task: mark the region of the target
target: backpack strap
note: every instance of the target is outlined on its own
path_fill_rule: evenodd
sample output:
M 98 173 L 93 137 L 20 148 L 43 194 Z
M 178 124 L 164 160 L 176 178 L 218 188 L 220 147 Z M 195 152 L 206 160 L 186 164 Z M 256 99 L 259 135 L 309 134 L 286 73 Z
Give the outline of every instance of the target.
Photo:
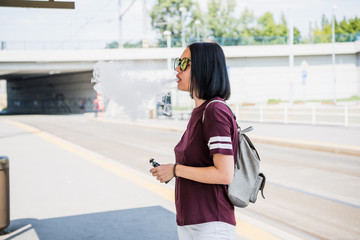
M 248 127 L 243 130 L 242 131 L 239 125 L 236 120 L 236 117 L 234 113 L 231 109 L 229 105 L 224 101 L 218 100 L 213 100 L 211 101 L 207 104 L 206 105 L 203 113 L 202 122 L 204 122 L 205 114 L 205 112 L 206 108 L 211 104 L 209 103 L 218 102 L 226 105 L 234 117 L 239 134 L 243 135 L 244 134 L 253 130 L 254 130 L 253 126 Z
M 225 101 L 217 100 L 213 100 L 209 102 L 205 107 L 204 112 L 203 110 L 202 122 L 204 122 L 204 116 L 206 108 L 212 103 L 215 102 L 219 102 L 227 106 L 228 108 L 231 112 L 235 120 L 237 127 L 238 130 L 241 135 L 251 131 L 254 129 L 252 126 L 250 126 L 247 128 L 243 130 L 242 131 L 236 120 L 236 116 L 230 107 Z
M 206 108 L 212 103 L 215 102 L 219 102 L 227 106 L 230 111 L 232 114 L 235 120 L 237 127 L 238 130 L 240 130 L 240 126 L 238 124 L 236 120 L 236 117 L 229 105 L 224 101 L 218 100 L 213 100 L 209 102 L 205 107 L 204 112 L 203 110 L 202 122 L 204 122 L 204 116 Z
M 243 134 L 249 132 L 253 130 L 253 127 L 251 126 L 243 130 L 241 130 L 241 134 Z
M 260 175 L 263 179 L 263 181 L 262 182 L 259 190 L 261 190 L 261 194 L 264 199 L 265 199 L 263 192 L 265 186 L 266 178 L 264 174 L 263 173 L 259 173 L 259 177 Z

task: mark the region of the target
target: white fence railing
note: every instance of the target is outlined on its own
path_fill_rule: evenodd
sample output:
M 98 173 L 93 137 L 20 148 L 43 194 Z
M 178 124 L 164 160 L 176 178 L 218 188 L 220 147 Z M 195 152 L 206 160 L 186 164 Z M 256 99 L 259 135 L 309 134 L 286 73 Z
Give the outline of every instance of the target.
M 360 105 L 353 104 L 333 105 L 283 105 L 277 104 L 275 105 L 257 105 L 251 106 L 233 105 L 232 107 L 236 115 L 238 120 L 243 121 L 270 122 L 282 123 L 286 124 L 291 123 L 319 125 L 327 125 L 360 127 Z

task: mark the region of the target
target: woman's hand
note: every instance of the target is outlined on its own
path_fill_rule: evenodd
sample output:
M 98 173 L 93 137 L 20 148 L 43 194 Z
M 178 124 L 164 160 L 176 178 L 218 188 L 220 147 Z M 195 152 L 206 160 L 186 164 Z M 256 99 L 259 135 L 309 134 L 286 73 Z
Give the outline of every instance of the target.
M 231 183 L 233 178 L 234 172 L 234 158 L 232 155 L 214 154 L 213 157 L 214 166 L 204 167 L 194 167 L 182 165 L 177 165 L 176 170 L 176 176 L 179 177 L 191 180 L 198 182 L 209 184 L 220 184 L 227 185 Z
M 154 168 L 150 169 L 150 173 L 152 173 L 152 175 L 156 177 L 156 179 L 160 181 L 161 183 L 169 181 L 174 177 L 173 171 L 174 167 L 174 164 L 163 164 L 159 166 Z

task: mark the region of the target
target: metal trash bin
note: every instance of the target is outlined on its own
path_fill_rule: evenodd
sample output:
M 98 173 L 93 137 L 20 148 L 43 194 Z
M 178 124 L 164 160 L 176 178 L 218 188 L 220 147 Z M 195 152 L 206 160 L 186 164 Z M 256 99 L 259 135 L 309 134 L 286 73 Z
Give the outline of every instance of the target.
M 9 190 L 9 161 L 8 157 L 4 156 L 0 156 L 0 234 L 2 234 L 6 233 L 5 230 L 9 225 L 10 223 L 10 211 Z

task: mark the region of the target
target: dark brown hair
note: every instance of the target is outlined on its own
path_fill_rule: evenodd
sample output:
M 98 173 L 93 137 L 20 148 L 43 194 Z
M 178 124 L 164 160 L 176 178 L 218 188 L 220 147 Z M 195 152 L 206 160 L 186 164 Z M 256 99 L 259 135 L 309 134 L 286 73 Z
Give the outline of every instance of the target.
M 195 92 L 196 97 L 206 100 L 211 99 L 215 97 L 219 97 L 225 100 L 229 99 L 231 93 L 225 57 L 224 53 L 222 49 L 219 44 L 215 43 L 207 42 L 196 42 L 198 43 L 193 43 L 188 46 L 191 53 L 191 72 L 190 91 L 190 95 L 193 99 L 193 95 Z

